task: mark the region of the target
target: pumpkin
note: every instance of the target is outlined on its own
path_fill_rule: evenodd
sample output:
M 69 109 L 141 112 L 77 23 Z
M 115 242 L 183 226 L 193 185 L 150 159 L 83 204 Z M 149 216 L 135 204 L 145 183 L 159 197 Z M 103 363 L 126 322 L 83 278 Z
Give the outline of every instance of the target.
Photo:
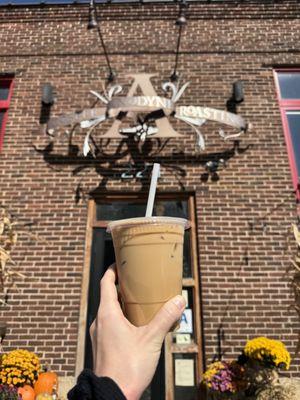
M 40 394 L 36 396 L 35 400 L 53 400 L 53 399 L 52 395 L 45 393 L 40 393 Z
M 35 393 L 34 389 L 31 386 L 27 385 L 22 386 L 24 387 L 19 387 L 18 390 L 18 394 L 20 394 L 22 398 L 22 400 L 34 400 L 35 398 Z
M 51 395 L 57 390 L 58 386 L 58 378 L 56 373 L 51 371 L 46 371 L 48 372 L 43 372 L 39 374 L 38 378 L 34 385 L 34 390 L 36 395 L 43 394 L 49 394 Z

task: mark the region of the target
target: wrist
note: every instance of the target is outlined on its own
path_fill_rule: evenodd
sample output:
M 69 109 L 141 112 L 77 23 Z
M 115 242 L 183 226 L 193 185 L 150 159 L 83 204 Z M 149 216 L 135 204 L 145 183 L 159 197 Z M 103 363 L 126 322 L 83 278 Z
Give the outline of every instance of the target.
M 127 400 L 139 400 L 141 396 L 141 393 L 138 393 L 136 389 L 137 388 L 133 388 L 127 385 L 123 385 L 117 382 L 116 382 L 122 391 Z
M 132 385 L 129 384 L 130 378 L 126 378 L 126 382 L 125 379 L 110 371 L 100 370 L 95 369 L 94 374 L 99 377 L 107 377 L 111 379 L 112 379 L 122 392 L 124 396 L 125 396 L 127 400 L 139 400 L 142 394 L 141 392 L 137 390 L 137 388 Z

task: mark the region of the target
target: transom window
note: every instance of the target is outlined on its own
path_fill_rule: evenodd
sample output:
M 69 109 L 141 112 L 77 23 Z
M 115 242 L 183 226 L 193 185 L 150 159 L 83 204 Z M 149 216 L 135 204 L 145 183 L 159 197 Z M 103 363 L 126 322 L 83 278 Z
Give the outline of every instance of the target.
M 300 70 L 291 69 L 275 70 L 275 79 L 277 90 L 278 98 L 287 146 L 293 181 L 298 200 L 300 200 Z
M 12 92 L 13 81 L 12 78 L 2 77 L 0 75 L 0 151 L 1 151 L 3 143 L 4 136 L 7 119 L 8 109 L 9 109 Z

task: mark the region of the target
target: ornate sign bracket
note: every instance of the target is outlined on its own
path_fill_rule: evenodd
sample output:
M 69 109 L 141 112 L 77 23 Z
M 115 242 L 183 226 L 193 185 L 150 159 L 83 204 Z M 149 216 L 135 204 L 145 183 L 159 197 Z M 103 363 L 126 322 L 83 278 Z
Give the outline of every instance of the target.
M 105 107 L 86 109 L 79 113 L 74 113 L 52 118 L 48 121 L 47 129 L 48 134 L 53 135 L 56 130 L 61 128 L 79 124 L 83 129 L 87 129 L 82 152 L 85 156 L 92 151 L 92 142 L 91 137 L 93 130 L 106 120 L 112 121 L 112 125 L 107 132 L 103 134 L 101 138 L 111 138 L 120 139 L 126 135 L 132 135 L 143 141 L 149 137 L 162 138 L 179 138 L 183 135 L 175 131 L 168 118 L 173 117 L 186 123 L 192 128 L 196 136 L 196 145 L 199 150 L 205 150 L 205 140 L 199 128 L 208 121 L 214 121 L 235 128 L 237 132 L 227 136 L 221 128 L 218 133 L 225 140 L 232 139 L 236 140 L 239 136 L 247 130 L 247 124 L 241 116 L 225 111 L 207 107 L 188 105 L 177 106 L 177 103 L 188 86 L 189 82 L 180 87 L 171 82 L 165 82 L 161 87 L 166 94 L 171 92 L 171 97 L 164 97 L 158 96 L 151 82 L 151 78 L 155 76 L 154 74 L 130 74 L 127 78 L 132 78 L 133 82 L 126 96 L 118 96 L 124 89 L 119 85 L 113 85 L 104 95 L 92 90 L 91 93 L 104 104 Z M 128 128 L 122 128 L 122 124 L 125 118 L 131 118 L 134 126 Z M 134 96 L 139 88 L 144 96 Z

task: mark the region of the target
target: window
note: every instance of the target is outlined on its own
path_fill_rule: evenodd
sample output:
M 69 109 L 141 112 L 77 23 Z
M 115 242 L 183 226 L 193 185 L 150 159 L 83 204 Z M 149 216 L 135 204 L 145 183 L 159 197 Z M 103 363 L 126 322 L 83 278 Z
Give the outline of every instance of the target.
M 141 400 L 179 400 L 183 398 L 193 400 L 197 398 L 197 383 L 200 379 L 203 369 L 200 299 L 198 265 L 196 245 L 196 216 L 193 196 L 188 194 L 169 194 L 157 193 L 153 215 L 164 215 L 187 218 L 190 222 L 190 228 L 185 234 L 183 261 L 183 293 L 187 302 L 182 325 L 179 330 L 167 336 L 157 370 L 152 383 L 143 395 Z M 111 236 L 106 231 L 107 221 L 133 217 L 144 216 L 147 199 L 147 195 L 106 195 L 89 202 L 84 274 L 80 316 L 80 327 L 78 341 L 76 373 L 80 373 L 83 367 L 92 367 L 91 346 L 89 335 L 89 327 L 95 316 L 100 301 L 99 288 L 99 281 L 107 268 L 114 260 L 114 251 Z M 180 368 L 188 368 L 189 382 L 178 381 L 178 377 Z
M 2 147 L 4 137 L 5 127 L 7 119 L 7 116 L 11 98 L 12 92 L 13 81 L 12 78 L 3 77 L 0 77 L 0 152 Z
M 278 98 L 282 119 L 285 136 L 291 168 L 292 176 L 293 181 L 298 200 L 300 200 L 300 70 L 291 69 L 275 70 L 275 79 L 277 90 Z

